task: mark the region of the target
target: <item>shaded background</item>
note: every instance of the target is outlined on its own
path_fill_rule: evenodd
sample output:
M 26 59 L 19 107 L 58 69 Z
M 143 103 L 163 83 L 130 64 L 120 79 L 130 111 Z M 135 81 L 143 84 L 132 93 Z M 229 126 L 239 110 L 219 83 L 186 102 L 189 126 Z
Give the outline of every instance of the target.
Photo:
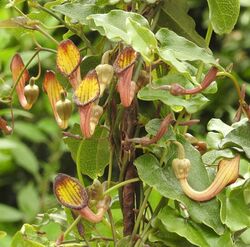
M 74 175 L 75 171 L 75 165 L 63 142 L 61 133 L 54 120 L 47 97 L 44 93 L 40 93 L 39 99 L 30 112 L 22 111 L 16 98 L 14 102 L 15 130 L 12 136 L 6 137 L 1 134 L 0 143 L 0 230 L 7 231 L 9 235 L 0 243 L 2 247 L 8 246 L 12 235 L 26 222 L 33 223 L 38 212 L 44 212 L 57 205 L 52 193 L 52 179 L 56 173 L 61 172 Z M 220 63 L 225 67 L 233 64 L 233 69 L 237 75 L 240 83 L 250 81 L 250 4 L 249 0 L 243 0 L 239 20 L 233 32 L 228 35 L 220 36 L 213 34 L 210 46 L 216 57 L 220 59 Z M 0 93 L 1 97 L 7 94 L 12 82 L 9 66 L 12 56 L 18 51 L 26 62 L 34 52 L 34 44 L 29 32 L 23 29 L 0 29 Z M 235 110 L 238 106 L 237 97 L 233 85 L 228 79 L 218 81 L 218 93 L 207 96 L 211 100 L 205 109 L 193 117 L 201 119 L 201 124 L 191 128 L 191 132 L 196 133 L 200 138 L 205 139 L 207 121 L 213 117 L 219 118 L 230 124 L 234 116 Z M 208 16 L 207 1 L 189 0 L 190 8 L 189 13 L 194 19 L 197 24 L 196 29 L 204 38 L 206 31 Z M 56 70 L 55 55 L 44 52 L 41 56 L 42 68 L 43 72 L 47 69 Z M 19 15 L 12 9 L 4 8 L 5 1 L 0 2 L 0 21 Z M 54 18 L 37 14 L 44 24 L 51 26 L 59 24 Z M 5 117 L 10 123 L 10 109 L 0 102 L 0 115 Z M 41 45 L 55 49 L 54 45 L 39 34 L 35 35 Z M 57 40 L 61 40 L 67 29 L 62 28 L 50 31 Z M 30 75 L 37 75 L 37 62 L 36 59 L 29 68 Z M 51 228 L 51 234 L 57 236 L 59 230 L 57 225 L 52 223 L 47 226 Z M 24 3 L 20 5 L 23 12 L 29 13 L 28 5 Z M 42 85 L 43 73 L 37 83 L 41 90 Z M 74 115 L 71 119 L 71 125 L 78 120 L 78 116 Z M 249 103 L 250 88 L 249 82 L 247 88 L 247 100 Z M 79 43 L 78 39 L 74 36 L 74 42 Z M 89 33 L 90 38 L 95 34 Z M 39 1 L 43 3 L 48 1 Z

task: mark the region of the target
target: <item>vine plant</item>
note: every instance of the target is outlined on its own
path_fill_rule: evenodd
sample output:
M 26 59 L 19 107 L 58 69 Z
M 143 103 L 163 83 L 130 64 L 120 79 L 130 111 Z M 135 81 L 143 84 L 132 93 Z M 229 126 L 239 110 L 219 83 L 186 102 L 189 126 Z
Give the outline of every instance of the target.
M 39 98 L 39 93 L 47 94 L 57 124 L 63 131 L 63 140 L 68 147 L 76 164 L 76 178 L 60 173 L 54 179 L 54 196 L 62 207 L 58 214 L 65 220 L 61 224 L 62 233 L 55 240 L 40 235 L 39 229 L 46 222 L 42 220 L 35 225 L 25 224 L 13 239 L 12 246 L 215 246 L 245 246 L 249 243 L 244 234 L 250 225 L 249 212 L 249 190 L 248 175 L 239 173 L 240 161 L 250 159 L 249 139 L 250 127 L 250 108 L 245 99 L 245 84 L 241 86 L 233 72 L 223 67 L 209 48 L 210 40 L 214 31 L 218 36 L 230 32 L 236 23 L 239 13 L 239 1 L 208 0 L 209 16 L 207 33 L 204 40 L 195 30 L 194 20 L 187 14 L 188 5 L 185 0 L 125 1 L 65 1 L 59 0 L 43 4 L 39 1 L 22 1 L 27 4 L 24 13 L 20 1 L 9 1 L 7 7 L 15 9 L 17 16 L 0 23 L 0 27 L 28 30 L 34 42 L 34 53 L 26 64 L 18 53 L 13 56 L 10 67 L 13 78 L 13 84 L 8 96 L 1 98 L 1 102 L 11 107 L 16 93 L 22 108 L 30 110 Z M 217 93 L 217 82 L 219 78 L 221 83 L 232 82 L 232 88 L 239 97 L 239 108 L 233 123 L 224 124 L 220 119 L 211 119 L 208 126 L 207 142 L 189 134 L 190 126 L 203 123 L 193 117 L 195 113 L 202 110 L 208 101 L 207 95 Z M 55 66 L 46 72 L 41 67 L 39 53 L 51 52 Z M 40 19 L 36 19 L 36 14 L 53 17 L 57 23 L 52 32 Z M 14 130 L 14 115 L 10 125 L 1 117 L 0 127 L 4 134 L 11 134 Z M 38 74 L 29 76 L 29 65 L 34 59 L 38 60 Z M 62 28 L 68 30 L 61 40 L 56 40 L 52 33 Z M 37 38 L 39 34 L 45 36 L 50 44 L 47 48 L 40 45 Z M 79 120 L 72 125 L 71 113 L 79 115 Z M 68 80 L 66 84 L 61 84 L 59 72 Z M 234 206 L 243 216 L 239 218 L 233 210 Z M 91 185 L 87 186 L 86 177 L 93 179 Z M 42 86 L 36 82 L 42 79 Z M 226 188 L 231 182 L 235 185 Z M 235 200 L 240 200 L 240 207 Z

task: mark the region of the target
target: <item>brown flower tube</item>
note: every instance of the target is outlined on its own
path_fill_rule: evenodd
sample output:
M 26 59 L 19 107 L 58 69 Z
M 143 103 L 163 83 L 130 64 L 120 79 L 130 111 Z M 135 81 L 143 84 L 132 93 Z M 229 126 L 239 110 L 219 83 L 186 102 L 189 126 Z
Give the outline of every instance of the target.
M 117 57 L 114 63 L 114 69 L 118 77 L 117 91 L 119 92 L 122 105 L 125 107 L 129 107 L 133 100 L 135 94 L 136 88 L 135 82 L 132 81 L 132 78 L 134 66 L 137 56 L 137 52 L 133 50 L 134 49 L 130 47 L 126 47 L 126 48 L 122 50 L 120 54 Z
M 46 93 L 47 93 L 56 121 L 59 127 L 63 129 L 67 128 L 68 124 L 68 119 L 61 119 L 57 111 L 57 102 L 60 102 L 61 98 L 61 92 L 65 90 L 64 89 L 56 78 L 55 73 L 52 71 L 46 71 L 45 77 L 43 83 L 43 88 Z

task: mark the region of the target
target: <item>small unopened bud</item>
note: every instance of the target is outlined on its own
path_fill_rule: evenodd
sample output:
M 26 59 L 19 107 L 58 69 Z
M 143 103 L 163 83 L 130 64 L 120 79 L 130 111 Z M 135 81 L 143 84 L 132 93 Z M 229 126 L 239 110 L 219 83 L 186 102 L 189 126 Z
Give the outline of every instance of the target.
M 110 83 L 113 77 L 114 71 L 113 66 L 108 64 L 100 64 L 95 68 L 98 78 L 100 85 L 100 89 L 105 89 Z M 104 93 L 102 92 L 104 91 L 100 90 L 100 94 Z
M 66 99 L 63 100 L 65 101 L 60 100 L 56 102 L 56 110 L 61 120 L 64 121 L 68 120 L 70 118 L 72 111 L 72 104 L 70 100 Z
M 172 161 L 172 166 L 174 170 L 176 178 L 179 179 L 186 179 L 188 176 L 189 171 L 191 166 L 191 164 L 189 160 L 190 159 L 183 158 L 185 159 L 181 159 L 177 158 Z
M 28 104 L 32 106 L 37 100 L 37 99 L 39 95 L 39 87 L 36 85 L 32 83 L 29 84 L 24 87 L 24 94 L 26 98 Z
M 100 181 L 96 179 L 93 182 L 93 183 L 88 190 L 88 194 L 89 194 L 91 200 L 94 200 L 98 201 L 102 199 L 103 199 L 103 187 Z

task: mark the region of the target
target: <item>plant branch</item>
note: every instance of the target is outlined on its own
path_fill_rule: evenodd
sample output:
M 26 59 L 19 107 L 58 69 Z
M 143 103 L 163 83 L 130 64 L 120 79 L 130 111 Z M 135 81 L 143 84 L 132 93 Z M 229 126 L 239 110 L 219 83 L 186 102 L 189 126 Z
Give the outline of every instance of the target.
M 136 234 L 139 228 L 143 215 L 143 213 L 147 205 L 147 202 L 151 192 L 153 188 L 151 187 L 150 187 L 146 190 L 144 199 L 139 211 L 139 213 L 137 217 L 133 231 L 131 237 L 130 245 L 128 246 L 133 247 L 134 245 L 134 241 L 133 243 Z
M 110 194 L 112 192 L 117 189 L 119 189 L 119 188 L 124 186 L 130 183 L 132 183 L 140 181 L 140 179 L 138 178 L 131 178 L 133 179 L 126 180 L 120 183 L 119 183 L 105 191 L 104 190 L 104 195 Z
M 209 48 L 209 46 L 211 39 L 213 31 L 212 25 L 210 21 L 209 23 L 205 39 L 206 48 Z M 197 81 L 200 81 L 203 69 L 204 69 L 204 64 L 205 63 L 201 62 L 197 72 L 196 77 Z

